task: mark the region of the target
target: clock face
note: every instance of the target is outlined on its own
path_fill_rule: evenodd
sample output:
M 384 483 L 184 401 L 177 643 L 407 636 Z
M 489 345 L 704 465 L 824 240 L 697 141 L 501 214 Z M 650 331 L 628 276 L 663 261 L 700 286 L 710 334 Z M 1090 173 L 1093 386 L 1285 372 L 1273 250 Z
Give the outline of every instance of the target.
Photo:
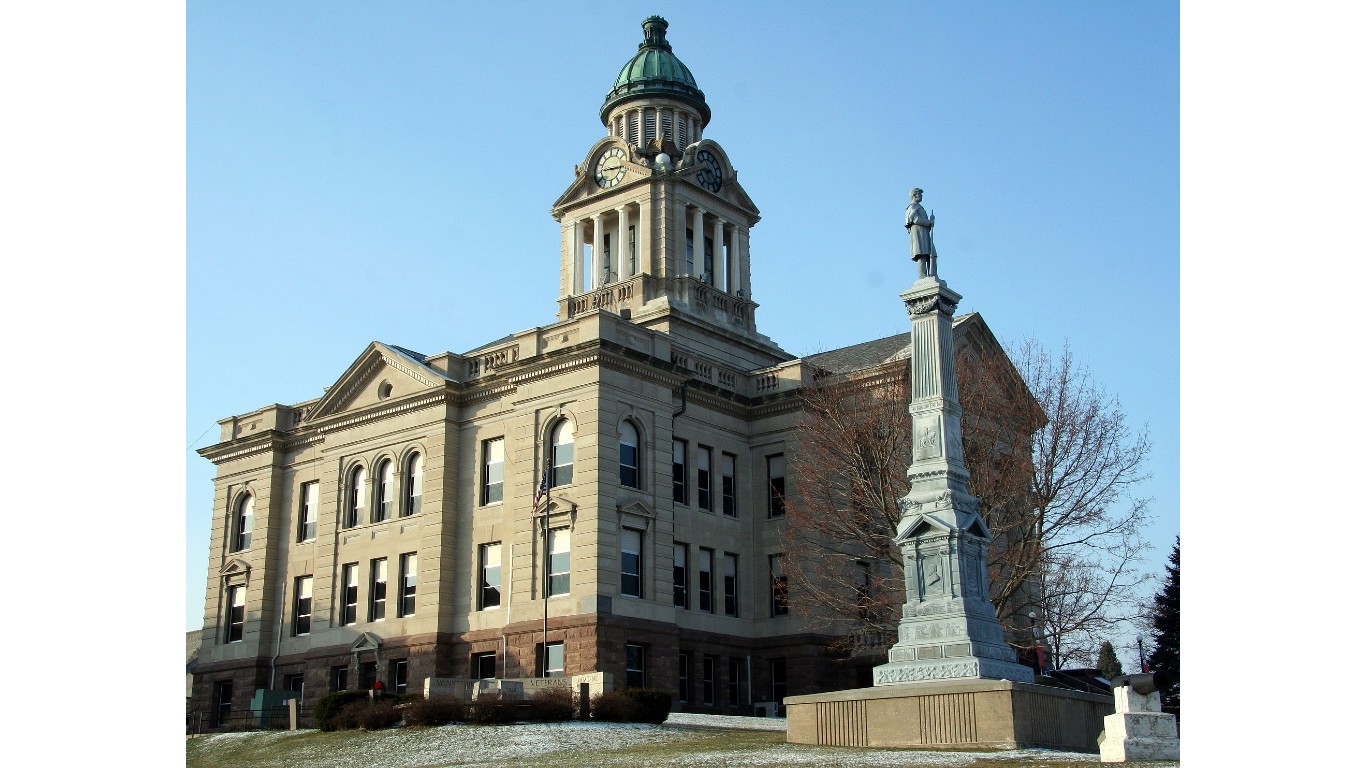
M 718 192 L 722 185 L 722 169 L 718 159 L 710 150 L 704 149 L 696 154 L 696 165 L 699 170 L 696 176 L 698 183 L 704 188 L 712 192 Z
M 596 183 L 603 189 L 611 188 L 620 183 L 625 174 L 627 158 L 624 150 L 619 147 L 613 147 L 603 154 L 597 163 L 595 175 Z

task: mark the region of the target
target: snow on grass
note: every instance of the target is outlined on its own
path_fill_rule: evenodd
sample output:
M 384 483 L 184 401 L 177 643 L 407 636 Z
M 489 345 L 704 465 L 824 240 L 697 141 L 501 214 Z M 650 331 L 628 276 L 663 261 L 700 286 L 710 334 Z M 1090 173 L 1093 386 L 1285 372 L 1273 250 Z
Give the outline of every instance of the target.
M 498 768 L 527 765 L 614 766 L 625 768 L 664 764 L 671 768 L 798 766 L 877 768 L 900 766 L 963 768 L 1000 762 L 1012 766 L 1099 764 L 1099 755 L 1034 749 L 967 752 L 825 747 L 785 743 L 780 733 L 786 729 L 786 719 L 673 713 L 664 725 L 589 722 L 527 723 L 506 726 L 452 725 L 437 727 L 322 733 L 317 731 L 234 733 L 199 736 L 187 744 L 187 766 L 214 768 L 251 768 L 286 765 L 296 768 Z
M 670 726 L 721 728 L 740 730 L 778 731 L 783 732 L 787 730 L 787 718 L 768 718 L 682 713 L 671 713 L 663 725 Z

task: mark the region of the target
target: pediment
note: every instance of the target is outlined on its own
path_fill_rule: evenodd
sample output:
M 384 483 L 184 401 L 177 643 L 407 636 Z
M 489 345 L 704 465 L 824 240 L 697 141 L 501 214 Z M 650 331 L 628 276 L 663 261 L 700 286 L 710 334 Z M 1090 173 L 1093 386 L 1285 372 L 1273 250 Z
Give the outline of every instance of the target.
M 549 497 L 547 503 L 547 513 L 552 516 L 572 513 L 577 509 L 578 503 L 567 496 L 560 494 L 552 493 Z
M 444 375 L 428 367 L 420 360 L 396 348 L 373 341 L 358 358 L 326 392 L 307 414 L 306 419 L 311 420 L 376 404 L 380 401 L 417 393 L 442 384 L 447 379 Z
M 643 499 L 633 499 L 617 506 L 619 522 L 624 527 L 646 528 L 657 517 L 654 508 Z
M 633 182 L 645 178 L 649 178 L 653 173 L 651 168 L 638 162 L 632 147 L 618 138 L 609 136 L 601 139 L 590 148 L 583 163 L 575 167 L 576 175 L 566 190 L 552 205 L 552 210 L 557 212 L 580 201 L 597 196 L 608 196 L 614 194 Z M 626 151 L 632 160 L 625 165 L 625 172 L 620 182 L 609 190 L 604 190 L 596 183 L 594 169 L 601 155 L 613 147 L 617 147 Z
M 368 651 L 375 651 L 380 649 L 382 645 L 382 638 L 370 632 L 362 632 L 358 638 L 353 642 L 350 649 L 352 653 Z
M 239 558 L 230 558 L 219 570 L 219 574 L 220 578 L 226 578 L 236 576 L 247 577 L 251 569 L 249 564 L 245 561 Z
M 949 534 L 954 531 L 961 531 L 988 541 L 992 538 L 989 529 L 978 513 L 960 510 L 948 509 L 922 513 L 904 518 L 898 526 L 899 531 L 895 539 L 896 544 L 901 545 L 925 536 Z
M 680 163 L 680 174 L 699 189 L 704 189 L 696 178 L 696 172 L 692 172 L 697 152 L 705 148 L 718 157 L 722 167 L 723 184 L 717 192 L 707 192 L 726 201 L 750 214 L 756 222 L 759 216 L 758 208 L 738 180 L 738 174 L 730 160 L 727 152 L 716 142 L 710 139 L 704 139 L 688 147 Z

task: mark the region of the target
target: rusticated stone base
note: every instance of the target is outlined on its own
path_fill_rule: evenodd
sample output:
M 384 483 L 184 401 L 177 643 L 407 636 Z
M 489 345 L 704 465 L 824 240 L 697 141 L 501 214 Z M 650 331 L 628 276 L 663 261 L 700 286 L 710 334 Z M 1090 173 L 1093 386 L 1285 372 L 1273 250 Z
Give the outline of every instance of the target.
M 972 680 L 913 683 L 881 686 L 786 698 L 789 742 L 830 746 L 970 748 L 1011 749 L 1033 747 L 1096 753 L 1105 718 L 1115 710 L 1112 697 L 1002 680 Z

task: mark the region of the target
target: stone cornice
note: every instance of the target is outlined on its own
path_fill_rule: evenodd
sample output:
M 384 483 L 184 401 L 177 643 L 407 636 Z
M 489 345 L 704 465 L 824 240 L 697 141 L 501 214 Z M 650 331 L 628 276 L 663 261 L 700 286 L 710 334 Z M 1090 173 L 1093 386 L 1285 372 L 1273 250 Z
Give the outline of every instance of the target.
M 287 442 L 287 435 L 276 430 L 269 430 L 255 435 L 205 447 L 197 450 L 199 455 L 217 464 L 284 449 Z

